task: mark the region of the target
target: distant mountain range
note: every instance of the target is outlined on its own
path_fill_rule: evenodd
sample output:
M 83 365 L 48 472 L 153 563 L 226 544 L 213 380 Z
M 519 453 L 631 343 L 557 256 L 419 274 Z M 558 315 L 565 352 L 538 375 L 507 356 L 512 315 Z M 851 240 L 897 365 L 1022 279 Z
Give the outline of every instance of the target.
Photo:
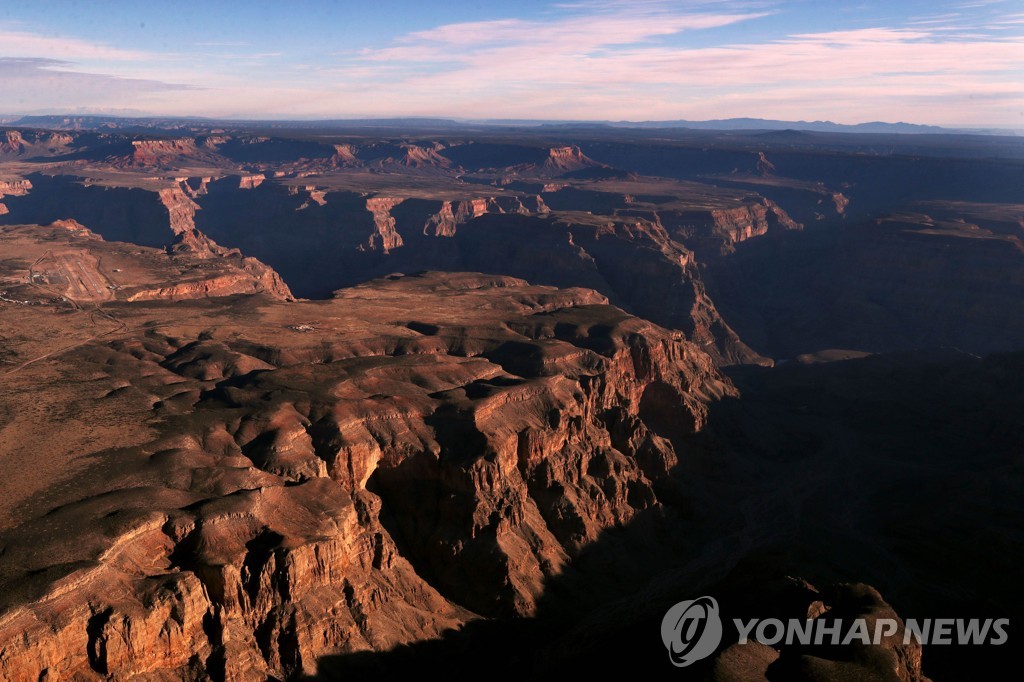
M 620 122 L 613 124 L 618 126 L 650 128 L 679 127 L 716 130 L 749 130 L 753 129 L 774 130 L 800 130 L 822 132 L 906 133 L 907 134 L 965 132 L 937 126 L 906 123 L 870 122 L 850 125 L 836 123 L 829 121 L 790 121 L 747 118 L 733 118 L 705 121 L 689 121 L 685 120 L 641 122 Z
M 790 130 L 836 133 L 941 134 L 1020 135 L 1020 131 L 997 128 L 954 128 L 899 122 L 893 123 L 876 121 L 856 124 L 842 124 L 829 121 L 791 121 L 751 118 L 734 118 L 703 121 L 678 120 L 662 121 L 612 121 L 504 119 L 490 119 L 482 120 L 412 117 L 314 120 L 223 120 L 198 117 L 125 117 L 101 115 L 58 115 L 0 116 L 0 124 L 64 130 L 131 129 L 173 129 L 217 125 L 232 127 L 243 125 L 271 128 L 319 128 L 328 127 L 351 128 L 375 128 L 408 127 L 439 129 L 456 129 L 471 126 L 493 126 L 571 128 L 682 129 L 727 131 Z
M 703 121 L 678 120 L 637 122 L 631 121 L 602 122 L 586 121 L 542 122 L 518 120 L 489 120 L 485 123 L 501 125 L 535 125 L 539 123 L 551 126 L 577 126 L 584 125 L 623 128 L 653 129 L 678 128 L 727 131 L 732 130 L 792 130 L 821 132 L 912 134 L 969 134 L 992 135 L 1019 135 L 1017 130 L 992 128 L 953 128 L 900 122 L 892 123 L 876 121 L 857 124 L 841 124 L 828 121 L 791 121 L 751 118 L 732 118 Z

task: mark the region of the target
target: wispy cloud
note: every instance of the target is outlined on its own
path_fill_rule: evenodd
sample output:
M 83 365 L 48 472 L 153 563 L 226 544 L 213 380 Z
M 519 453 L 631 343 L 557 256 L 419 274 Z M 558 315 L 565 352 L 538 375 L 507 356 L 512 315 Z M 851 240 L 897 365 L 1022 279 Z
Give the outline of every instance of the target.
M 248 41 L 210 41 L 208 42 L 196 42 L 192 45 L 199 47 L 245 47 L 252 44 Z
M 70 37 L 62 37 L 43 35 L 26 31 L 0 30 L 0 55 L 7 57 L 42 57 L 73 61 L 112 61 L 129 62 L 150 58 L 149 53 L 123 49 L 101 43 L 93 42 Z
M 103 108 L 135 106 L 151 96 L 162 93 L 194 90 L 190 86 L 146 79 L 124 78 L 101 74 L 66 70 L 70 63 L 61 60 L 42 58 L 18 58 L 0 57 L 0 90 L 5 93 L 4 104 L 8 111 L 28 111 L 48 109 L 77 109 L 83 107 Z
M 923 26 L 956 23 L 962 18 L 962 13 L 947 13 L 945 14 L 935 15 L 911 20 L 907 24 L 914 26 Z
M 443 25 L 429 30 L 413 32 L 399 39 L 396 46 L 380 50 L 365 50 L 362 57 L 372 61 L 416 60 L 472 62 L 487 57 L 502 57 L 515 52 L 524 53 L 531 51 L 549 56 L 582 54 L 600 49 L 636 44 L 686 32 L 721 27 L 766 16 L 767 12 L 727 13 L 672 13 L 664 10 L 660 2 L 645 8 L 642 4 L 626 13 L 603 12 L 551 21 L 508 19 Z
M 782 0 L 568 0 L 564 2 L 554 3 L 553 7 L 562 9 L 610 13 L 647 12 L 675 13 L 702 11 L 711 8 L 725 8 L 731 12 L 757 10 L 778 6 Z
M 990 7 L 1003 4 L 1007 0 L 972 0 L 974 1 L 955 5 L 954 7 L 958 9 L 974 9 Z
M 453 24 L 407 35 L 385 50 L 363 52 L 354 62 L 330 73 L 375 104 L 389 100 L 425 113 L 480 115 L 497 110 L 517 115 L 574 118 L 673 118 L 748 114 L 803 117 L 798 108 L 828 110 L 835 119 L 874 113 L 869 118 L 893 117 L 892 111 L 919 114 L 935 102 L 959 103 L 956 111 L 932 109 L 924 121 L 964 120 L 981 107 L 990 120 L 1009 117 L 981 99 L 983 92 L 998 94 L 999 106 L 1024 110 L 1024 93 L 1019 86 L 1019 74 L 1024 72 L 1024 40 L 1019 37 L 997 38 L 987 31 L 952 36 L 939 28 L 923 25 L 795 34 L 767 42 L 694 48 L 658 38 L 756 19 L 762 14 L 680 14 L 665 18 L 659 4 L 649 11 L 612 16 L 603 13 L 542 24 L 517 20 Z
M 34 101 L 52 96 L 32 78 L 53 77 L 46 85 L 60 101 L 135 98 L 158 113 L 255 116 L 356 116 L 405 114 L 480 117 L 623 119 L 637 120 L 747 116 L 778 118 L 831 118 L 846 122 L 884 119 L 957 124 L 969 121 L 1024 126 L 1024 15 L 1014 3 L 980 0 L 937 6 L 935 15 L 886 20 L 836 23 L 843 30 L 812 30 L 794 19 L 801 6 L 785 0 L 632 0 L 568 0 L 529 17 L 442 24 L 406 33 L 370 49 L 334 47 L 294 54 L 266 41 L 227 40 L 178 48 L 176 53 L 139 52 L 102 44 L 30 33 L 21 27 L 0 31 L 0 56 L 39 60 L 7 67 L 22 74 L 16 82 L 0 65 L 0 88 Z M 175 88 L 198 86 L 184 97 Z

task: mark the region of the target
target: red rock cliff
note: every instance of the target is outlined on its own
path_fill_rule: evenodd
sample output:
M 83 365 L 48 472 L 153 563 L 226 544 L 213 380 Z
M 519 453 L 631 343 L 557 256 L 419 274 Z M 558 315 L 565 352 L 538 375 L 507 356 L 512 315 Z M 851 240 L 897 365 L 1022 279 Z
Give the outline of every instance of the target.
M 0 603 L 0 675 L 8 681 L 144 676 L 187 680 L 288 678 L 315 672 L 318 656 L 381 649 L 429 638 L 483 615 L 531 614 L 548 580 L 603 530 L 659 503 L 655 484 L 677 460 L 663 423 L 688 433 L 702 428 L 709 400 L 734 391 L 706 355 L 676 335 L 606 305 L 594 291 L 532 287 L 508 277 L 430 275 L 357 286 L 326 303 L 251 308 L 231 333 L 203 332 L 203 308 L 160 308 L 164 323 L 114 341 L 83 346 L 74 360 L 84 383 L 125 387 L 168 420 L 144 446 L 117 450 L 111 475 L 80 486 L 74 500 L 5 537 L 5 565 L 23 572 Z M 54 523 L 78 528 L 74 546 L 40 531 Z M 268 336 L 269 318 L 287 326 Z M 53 381 L 79 381 L 65 374 Z
M 395 228 L 395 220 L 390 214 L 391 209 L 403 202 L 404 198 L 386 197 L 373 197 L 366 200 L 366 208 L 372 215 L 376 230 L 369 238 L 365 248 L 372 249 L 380 249 L 387 253 L 391 250 L 403 246 L 402 238 Z

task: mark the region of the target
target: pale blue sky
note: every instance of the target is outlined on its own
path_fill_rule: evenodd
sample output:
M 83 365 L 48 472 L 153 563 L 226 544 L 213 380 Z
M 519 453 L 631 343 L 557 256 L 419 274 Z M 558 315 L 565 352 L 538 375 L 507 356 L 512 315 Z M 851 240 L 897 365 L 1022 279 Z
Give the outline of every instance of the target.
M 85 112 L 261 118 L 337 118 L 371 116 L 645 120 L 751 117 L 831 120 L 848 123 L 876 120 L 1024 128 L 1024 3 L 1019 0 L 823 0 L 567 0 L 560 2 L 451 1 L 442 3 L 381 0 L 374 2 L 87 2 L 35 0 L 31 3 L 0 2 L 0 113 Z

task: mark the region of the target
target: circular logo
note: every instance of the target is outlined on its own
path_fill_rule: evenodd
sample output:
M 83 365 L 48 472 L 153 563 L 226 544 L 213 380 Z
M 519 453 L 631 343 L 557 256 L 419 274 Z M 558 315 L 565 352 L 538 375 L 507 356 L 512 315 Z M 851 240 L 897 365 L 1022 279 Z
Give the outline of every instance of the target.
M 723 629 L 716 600 L 708 595 L 695 599 L 678 603 L 670 608 L 663 618 L 661 629 L 663 642 L 669 652 L 671 662 L 678 667 L 685 667 L 712 654 L 720 644 L 723 633 Z

